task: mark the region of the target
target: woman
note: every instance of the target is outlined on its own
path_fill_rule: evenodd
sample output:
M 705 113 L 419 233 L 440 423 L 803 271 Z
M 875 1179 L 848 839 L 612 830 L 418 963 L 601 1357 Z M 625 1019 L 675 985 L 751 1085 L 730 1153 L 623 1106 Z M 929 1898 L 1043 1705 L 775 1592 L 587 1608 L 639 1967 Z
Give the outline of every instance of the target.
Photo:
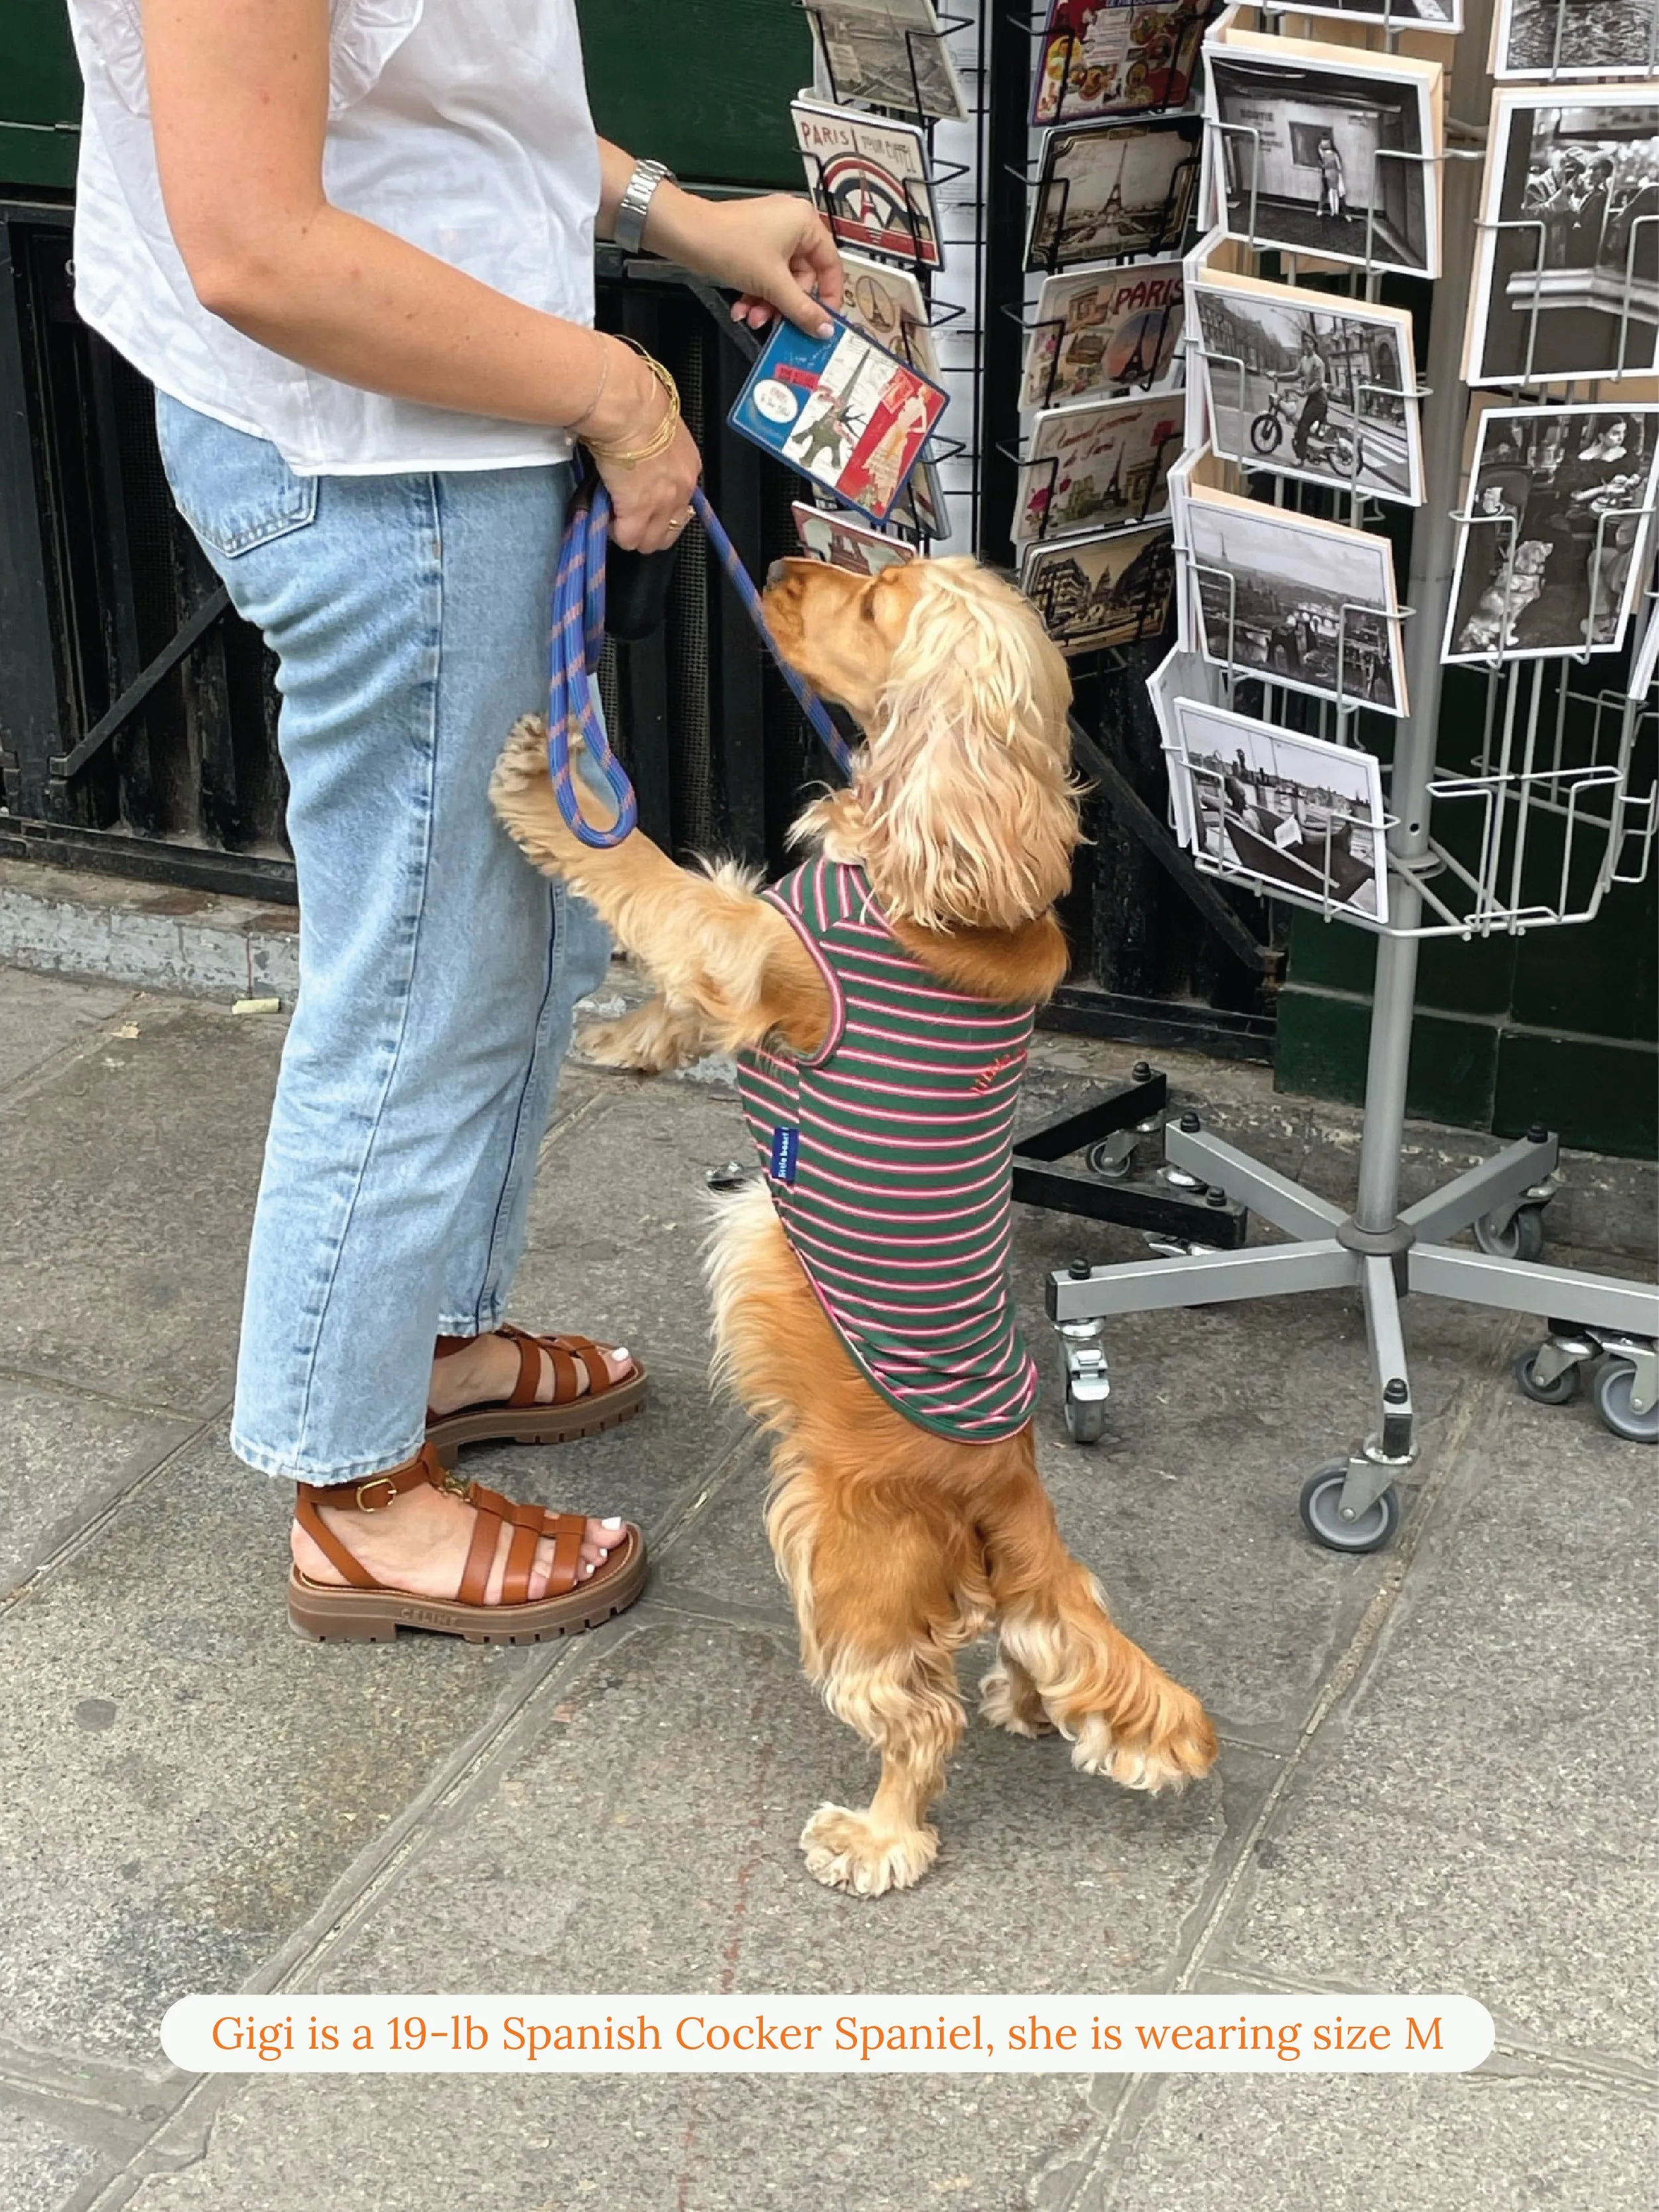
M 574 0 L 70 0 L 87 91 L 75 252 L 80 310 L 157 386 L 157 428 L 173 495 L 242 614 L 260 626 L 278 657 L 283 754 L 301 899 L 301 994 L 282 1062 L 249 1261 L 232 1443 L 251 1467 L 297 1482 L 289 1612 L 310 1633 L 387 1638 L 401 1621 L 520 1640 L 589 1624 L 629 1601 L 644 1578 L 641 1539 L 619 1522 L 548 1515 L 443 1479 L 459 1436 L 586 1434 L 638 1410 L 646 1377 L 624 1348 L 501 1331 L 537 1158 L 574 1001 L 603 975 L 609 950 L 593 917 L 524 866 L 487 806 L 488 774 L 514 719 L 543 699 L 548 606 L 577 437 L 611 492 L 618 544 L 656 551 L 684 528 L 700 465 L 670 380 L 641 354 L 592 330 L 594 234 L 647 246 L 740 293 L 732 313 L 762 325 L 777 308 L 814 332 L 842 296 L 838 258 L 811 207 L 782 196 L 712 204 L 596 137 L 587 111 Z

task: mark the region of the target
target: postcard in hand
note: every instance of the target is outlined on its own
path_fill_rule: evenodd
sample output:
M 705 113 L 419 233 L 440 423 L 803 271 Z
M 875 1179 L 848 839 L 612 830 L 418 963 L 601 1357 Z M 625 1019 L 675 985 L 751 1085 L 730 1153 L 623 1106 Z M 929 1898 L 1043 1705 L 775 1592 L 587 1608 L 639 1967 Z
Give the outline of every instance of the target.
M 961 118 L 967 113 L 961 82 L 933 0 L 805 0 L 815 34 L 815 69 L 823 93 L 833 104 L 857 101 L 919 114 L 927 119 Z
M 1185 787 L 1176 811 L 1191 825 L 1193 848 L 1220 873 L 1260 883 L 1276 895 L 1296 897 L 1380 923 L 1387 921 L 1386 826 L 1378 759 L 1369 752 L 1294 732 L 1224 708 L 1183 698 L 1174 702 L 1176 738 L 1169 763 L 1171 778 Z
M 1498 0 L 1492 34 L 1492 70 L 1498 80 L 1613 77 L 1634 81 L 1659 73 L 1659 0 L 1616 0 L 1613 5 L 1597 5 L 1595 0 Z
M 915 558 L 915 548 L 851 520 L 847 514 L 799 501 L 792 502 L 792 514 L 804 553 L 867 578 L 875 576 L 886 568 Z
M 1650 375 L 1659 362 L 1659 82 L 1640 84 L 1499 90 L 1494 96 L 1466 354 L 1467 381 L 1485 386 Z
M 1182 243 L 1199 179 L 1202 122 L 1195 117 L 1054 131 L 1046 140 L 1027 250 L 1026 267 L 1054 270 L 1115 256 L 1172 252 Z
M 783 323 L 775 326 L 728 418 L 735 429 L 877 521 L 886 521 L 927 437 L 947 404 L 945 392 L 847 322 L 837 318 L 833 337 L 818 341 Z
M 1062 406 L 1133 386 L 1149 391 L 1169 380 L 1185 317 L 1182 264 L 1174 259 L 1148 264 L 1097 267 L 1044 280 L 1025 351 L 1020 404 L 1026 409 Z
M 1258 247 L 1276 247 L 1368 267 L 1434 276 L 1440 271 L 1441 66 L 1399 56 L 1233 31 L 1208 52 L 1208 102 L 1227 229 Z
M 939 366 L 926 299 L 913 270 L 843 252 L 842 264 L 846 287 L 841 310 L 846 319 L 908 362 L 933 381 L 939 381 Z
M 1643 555 L 1659 499 L 1659 406 L 1492 409 L 1480 417 L 1478 450 L 1459 538 L 1443 659 L 1482 664 L 1618 648 L 1644 580 Z
M 1013 534 L 1016 543 L 1119 527 L 1152 519 L 1165 511 L 1167 471 L 1181 451 L 1185 404 L 1178 393 L 1166 398 L 1118 399 L 1097 406 L 1050 411 L 1038 417 L 1020 481 Z
M 932 269 L 942 266 L 938 216 L 930 184 L 923 132 L 920 127 L 798 100 L 792 103 L 792 116 L 811 193 L 838 243 Z
M 1329 294 L 1206 270 L 1193 285 L 1188 307 L 1199 331 L 1215 451 L 1243 465 L 1413 505 L 1423 501 L 1421 433 L 1408 313 L 1395 307 L 1339 300 Z
M 1026 547 L 1020 569 L 1020 587 L 1037 610 L 1052 640 L 1068 655 L 1158 635 L 1167 625 L 1174 583 L 1173 543 L 1167 525 Z
M 1034 91 L 1032 120 L 1037 125 L 1183 106 L 1189 98 L 1206 22 L 1216 12 L 1217 0 L 1051 0 Z

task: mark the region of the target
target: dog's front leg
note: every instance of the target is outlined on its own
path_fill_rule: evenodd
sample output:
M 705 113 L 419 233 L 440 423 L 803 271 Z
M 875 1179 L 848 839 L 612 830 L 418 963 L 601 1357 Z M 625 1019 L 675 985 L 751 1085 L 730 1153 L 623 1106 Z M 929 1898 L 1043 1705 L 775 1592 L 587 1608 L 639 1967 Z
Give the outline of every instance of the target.
M 508 831 L 543 872 L 562 877 L 594 907 L 612 933 L 659 985 L 672 1024 L 683 1038 L 688 1016 L 700 1020 L 708 1047 L 738 1050 L 763 1044 L 775 1033 L 796 1051 L 809 1052 L 822 1040 L 831 1013 L 828 991 L 811 956 L 780 911 L 761 901 L 743 871 L 727 863 L 703 875 L 679 867 L 639 830 L 612 847 L 592 848 L 575 836 L 560 813 L 548 769 L 544 726 L 529 717 L 517 724 L 491 780 L 491 800 Z

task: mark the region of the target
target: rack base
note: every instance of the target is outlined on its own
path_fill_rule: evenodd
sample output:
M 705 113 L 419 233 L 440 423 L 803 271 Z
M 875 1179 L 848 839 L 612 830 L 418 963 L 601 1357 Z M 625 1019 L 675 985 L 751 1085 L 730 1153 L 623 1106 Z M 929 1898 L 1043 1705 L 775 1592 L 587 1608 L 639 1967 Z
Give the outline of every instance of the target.
M 1519 1364 L 1522 1391 L 1539 1403 L 1560 1403 L 1572 1395 L 1582 1365 L 1601 1359 L 1595 1401 L 1606 1426 L 1634 1442 L 1659 1437 L 1659 1286 L 1548 1266 L 1524 1254 L 1539 1244 L 1541 1209 L 1554 1191 L 1559 1146 L 1554 1134 L 1539 1129 L 1401 1212 L 1388 1231 L 1366 1231 L 1340 1209 L 1205 1130 L 1194 1115 L 1165 1127 L 1166 1158 L 1285 1231 L 1292 1242 L 1051 1273 L 1047 1283 L 1047 1311 L 1061 1334 L 1067 1381 L 1067 1419 L 1073 1436 L 1099 1435 L 1098 1421 L 1073 1419 L 1073 1378 L 1086 1366 L 1102 1398 L 1106 1364 L 1100 1324 L 1112 1316 L 1341 1288 L 1358 1288 L 1364 1301 L 1378 1420 L 1372 1434 L 1310 1476 L 1300 1501 L 1304 1526 L 1327 1547 L 1355 1552 L 1377 1549 L 1392 1537 L 1400 1514 L 1394 1480 L 1416 1460 L 1415 1419 L 1400 1317 L 1400 1299 L 1409 1291 L 1547 1318 L 1547 1340 Z M 1442 1240 L 1470 1227 L 1487 1249 L 1454 1248 Z

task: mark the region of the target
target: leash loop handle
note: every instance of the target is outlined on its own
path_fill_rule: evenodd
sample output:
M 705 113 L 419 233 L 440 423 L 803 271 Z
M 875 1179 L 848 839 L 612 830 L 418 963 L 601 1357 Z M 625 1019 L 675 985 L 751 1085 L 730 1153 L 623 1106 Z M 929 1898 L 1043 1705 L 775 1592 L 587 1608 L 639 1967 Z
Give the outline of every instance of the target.
M 611 502 L 603 482 L 591 477 L 575 494 L 567 521 L 556 581 L 550 637 L 548 735 L 550 773 L 561 815 L 578 840 L 592 848 L 609 848 L 621 842 L 638 824 L 637 802 L 627 773 L 613 751 L 594 697 L 594 681 L 605 643 L 605 562 Z M 801 711 L 844 776 L 852 773 L 853 754 L 817 696 L 781 656 L 769 634 L 760 595 L 700 486 L 693 491 L 691 503 L 715 552 Z M 572 759 L 579 744 L 616 811 L 616 821 L 606 828 L 593 823 L 582 812 Z

